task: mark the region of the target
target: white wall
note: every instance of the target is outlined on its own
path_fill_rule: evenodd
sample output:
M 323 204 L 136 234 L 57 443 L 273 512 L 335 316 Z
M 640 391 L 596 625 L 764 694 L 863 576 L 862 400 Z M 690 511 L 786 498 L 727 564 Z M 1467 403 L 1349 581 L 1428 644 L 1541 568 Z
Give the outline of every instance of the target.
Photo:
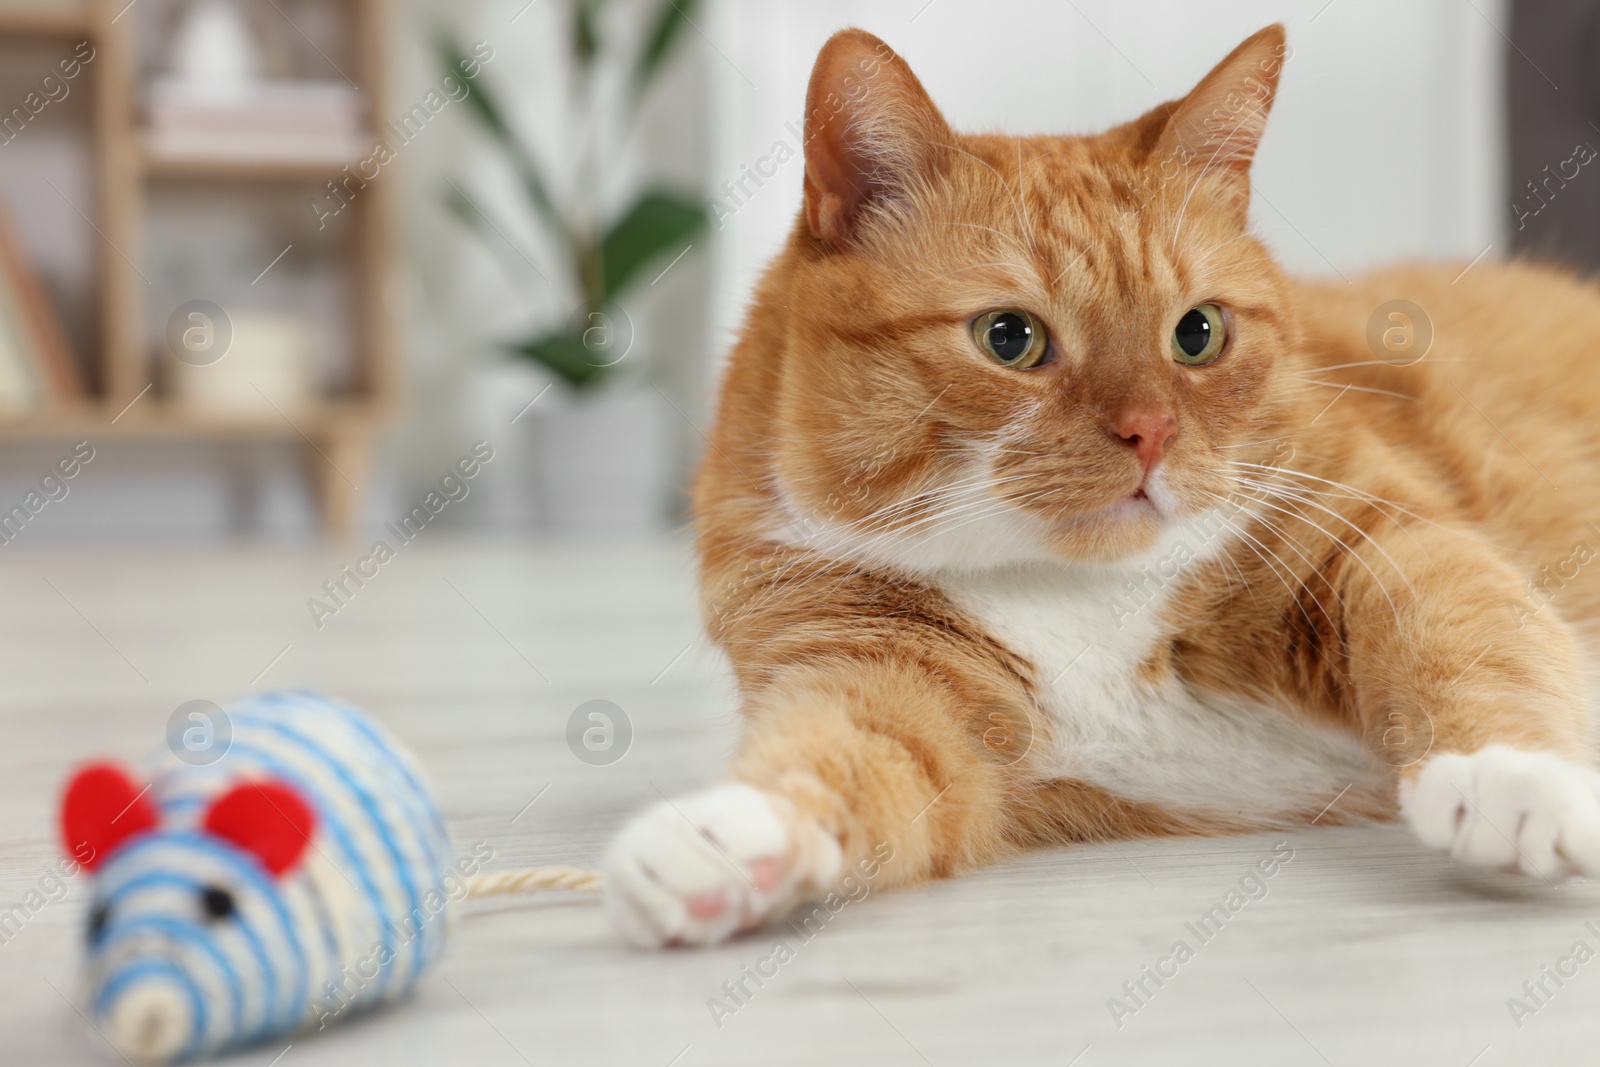
M 784 123 L 799 125 L 810 66 L 821 43 L 835 29 L 854 24 L 879 35 L 907 59 L 955 128 L 976 131 L 1085 133 L 1101 130 L 1184 93 L 1244 37 L 1272 21 L 1286 22 L 1293 52 L 1255 169 L 1254 225 L 1290 270 L 1333 276 L 1404 257 L 1473 257 L 1498 238 L 1505 218 L 1501 105 L 1503 39 L 1488 19 L 1505 20 L 1504 5 L 1486 0 L 1305 0 L 1230 0 L 1226 3 L 1161 0 L 793 0 L 779 3 L 716 0 L 708 31 L 721 54 L 711 56 L 718 133 L 713 169 L 718 184 L 768 153 L 776 140 L 798 144 Z M 802 163 L 796 158 L 723 222 L 716 275 L 714 325 L 725 350 L 757 272 L 783 241 L 800 203 Z

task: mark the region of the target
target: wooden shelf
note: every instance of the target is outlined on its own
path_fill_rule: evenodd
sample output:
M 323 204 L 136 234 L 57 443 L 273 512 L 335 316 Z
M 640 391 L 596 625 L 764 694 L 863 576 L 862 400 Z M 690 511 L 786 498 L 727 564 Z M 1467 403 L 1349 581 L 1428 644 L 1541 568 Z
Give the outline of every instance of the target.
M 349 155 L 319 159 L 280 159 L 231 156 L 178 156 L 155 153 L 147 144 L 141 143 L 139 161 L 145 173 L 153 177 L 224 181 L 260 181 L 321 182 L 339 173 L 342 168 L 360 159 L 371 148 L 353 147 Z
M 234 189 L 252 183 L 325 182 L 370 150 L 370 142 L 352 146 L 349 157 L 252 159 L 221 155 L 171 155 L 152 152 L 139 121 L 140 90 L 134 28 L 146 10 L 128 0 L 84 0 L 79 7 L 34 7 L 0 2 L 0 38 L 79 37 L 93 40 L 97 58 L 86 70 L 93 81 L 91 123 L 98 190 L 94 227 L 102 242 L 99 265 L 100 345 L 92 360 L 101 391 L 93 397 L 18 414 L 0 414 L 0 441 L 118 438 L 203 444 L 223 440 L 299 443 L 329 531 L 344 532 L 353 525 L 376 438 L 396 407 L 400 361 L 396 316 L 395 181 L 374 182 L 363 191 L 349 224 L 350 330 L 356 395 L 321 401 L 285 412 L 205 411 L 142 392 L 153 376 L 155 355 L 147 347 L 148 280 L 139 267 L 145 260 L 144 226 L 152 190 L 165 180 L 208 182 Z M 386 115 L 387 56 L 393 42 L 389 0 L 346 0 L 337 6 L 349 22 L 354 54 L 345 67 L 355 79 L 369 115 Z
M 77 10 L 55 7 L 36 7 L 28 5 L 6 4 L 0 6 L 0 36 L 64 37 L 93 35 L 97 26 L 94 14 L 87 5 Z
M 174 402 L 144 397 L 128 408 L 99 401 L 49 406 L 23 413 L 0 413 L 0 440 L 87 437 L 97 440 L 108 437 L 159 439 L 203 438 L 207 439 L 300 440 L 361 430 L 370 431 L 390 415 L 385 405 L 371 400 L 326 401 L 314 405 L 278 411 L 208 411 Z

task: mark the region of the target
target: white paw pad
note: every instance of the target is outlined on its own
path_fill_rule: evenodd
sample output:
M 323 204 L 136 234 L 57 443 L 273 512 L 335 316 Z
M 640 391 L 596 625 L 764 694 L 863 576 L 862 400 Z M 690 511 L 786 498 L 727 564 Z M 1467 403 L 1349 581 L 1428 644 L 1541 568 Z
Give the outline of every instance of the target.
M 837 841 L 799 813 L 785 799 L 744 784 L 728 784 L 655 805 L 627 825 L 609 847 L 603 864 L 607 907 L 619 932 L 632 943 L 652 947 L 671 944 L 710 944 L 756 926 L 793 906 L 806 894 L 831 883 L 839 874 L 842 858 Z
M 1554 753 L 1526 751 L 1495 745 L 1468 755 L 1449 753 L 1429 758 L 1414 778 L 1400 784 L 1401 811 L 1419 838 L 1427 845 L 1446 850 L 1456 861 L 1552 879 L 1575 875 L 1600 876 L 1600 773 Z

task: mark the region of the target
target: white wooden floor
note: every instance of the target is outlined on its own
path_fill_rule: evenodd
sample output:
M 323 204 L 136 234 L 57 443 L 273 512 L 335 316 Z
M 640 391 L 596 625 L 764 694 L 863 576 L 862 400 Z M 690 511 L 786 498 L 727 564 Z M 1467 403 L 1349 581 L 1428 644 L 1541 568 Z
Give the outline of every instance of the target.
M 474 908 L 445 961 L 409 1002 L 365 1020 L 252 1051 L 230 1062 L 301 1067 L 317 1064 L 626 1065 L 1070 1064 L 1479 1065 L 1592 1062 L 1600 1028 L 1600 961 L 1585 964 L 1517 1027 L 1506 1001 L 1583 941 L 1600 951 L 1600 886 L 1540 887 L 1460 872 L 1416 850 L 1398 828 L 1307 829 L 1288 835 L 1054 851 L 951 882 L 853 903 L 809 943 L 786 930 L 710 950 L 643 954 L 619 947 L 592 897 L 557 897 Z M 167 716 L 180 702 L 286 685 L 319 687 L 364 705 L 418 750 L 431 769 L 459 847 L 489 841 L 499 864 L 593 863 L 618 820 L 645 802 L 713 779 L 732 740 L 730 692 L 718 660 L 698 643 L 687 552 L 682 544 L 541 550 L 438 542 L 409 545 L 318 632 L 304 603 L 352 552 L 3 553 L 0 580 L 0 911 L 23 899 L 54 860 L 55 796 L 70 763 L 100 753 L 136 760 L 159 742 Z M 0 947 L 0 1065 L 121 1062 L 74 1014 L 84 886 L 76 884 Z M 566 748 L 565 721 L 580 702 L 614 700 L 634 722 L 632 750 L 612 766 L 587 766 Z M 1206 945 L 1187 928 L 1283 839 L 1294 858 Z M 769 951 L 777 935 L 795 956 L 719 1026 L 707 1002 Z M 1106 1003 L 1157 961 L 1181 938 L 1196 953 L 1118 1027 Z

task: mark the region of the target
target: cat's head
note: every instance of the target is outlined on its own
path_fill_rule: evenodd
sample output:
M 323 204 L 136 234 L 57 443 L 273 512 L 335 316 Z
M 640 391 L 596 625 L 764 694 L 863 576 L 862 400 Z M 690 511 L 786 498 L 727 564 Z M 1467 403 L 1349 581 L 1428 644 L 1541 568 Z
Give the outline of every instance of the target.
M 1125 559 L 1152 547 L 1164 532 L 1224 503 L 1238 490 L 1237 463 L 1268 459 L 1285 426 L 1293 396 L 1294 328 L 1283 307 L 1285 282 L 1263 246 L 1248 233 L 1249 170 L 1285 58 L 1285 32 L 1275 24 L 1246 40 L 1185 97 L 1097 137 L 970 135 L 953 133 L 906 63 L 875 36 L 854 29 L 834 35 L 819 54 L 807 97 L 804 210 L 786 252 L 762 289 L 750 331 L 773 329 L 779 337 L 745 337 L 767 407 L 751 432 L 772 461 L 790 539 L 920 570 L 1042 558 L 1088 563 Z

